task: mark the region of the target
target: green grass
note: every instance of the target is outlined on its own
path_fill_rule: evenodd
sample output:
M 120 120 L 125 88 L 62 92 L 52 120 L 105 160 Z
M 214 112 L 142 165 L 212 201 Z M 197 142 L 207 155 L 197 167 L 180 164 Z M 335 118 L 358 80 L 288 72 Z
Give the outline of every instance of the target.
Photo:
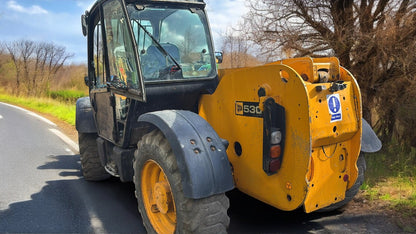
M 20 97 L 16 97 L 8 94 L 0 93 L 0 102 L 4 102 L 24 107 L 33 110 L 43 113 L 49 114 L 54 116 L 74 126 L 75 124 L 75 101 L 73 104 L 60 102 L 59 101 L 47 98 L 38 98 Z
M 366 178 L 366 182 L 370 187 L 373 186 L 379 182 L 391 177 L 400 178 L 416 178 L 416 148 L 403 146 L 394 141 L 387 144 L 384 144 L 383 148 L 380 152 L 374 153 L 365 154 L 365 157 L 367 165 Z
M 61 90 L 57 91 L 49 91 L 47 95 L 53 99 L 63 102 L 70 103 L 75 103 L 77 99 L 83 97 L 87 95 L 84 91 L 72 90 Z
M 368 200 L 377 204 L 384 204 L 381 209 L 385 209 L 393 211 L 392 220 L 406 232 L 416 232 L 416 185 L 413 177 L 388 177 L 375 183 L 375 185 L 370 187 L 368 184 L 364 184 L 364 194 Z
M 379 202 L 383 202 L 388 209 L 395 211 L 398 217 L 394 217 L 397 223 L 405 231 L 414 232 L 416 229 L 416 178 L 416 149 L 412 147 L 408 147 L 401 145 L 394 141 L 384 145 L 382 151 L 371 154 L 365 154 L 367 165 L 367 169 L 365 177 L 365 181 L 361 187 L 367 199 L 371 201 Z

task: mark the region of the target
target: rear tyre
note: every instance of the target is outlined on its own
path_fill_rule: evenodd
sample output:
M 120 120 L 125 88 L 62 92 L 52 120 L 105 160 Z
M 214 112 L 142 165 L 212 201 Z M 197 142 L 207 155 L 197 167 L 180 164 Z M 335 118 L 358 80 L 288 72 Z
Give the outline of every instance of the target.
M 156 130 L 146 134 L 138 144 L 138 148 L 135 153 L 134 170 L 134 181 L 136 189 L 136 195 L 138 202 L 138 209 L 141 214 L 144 225 L 148 233 L 226 233 L 229 223 L 229 218 L 227 214 L 227 210 L 229 206 L 229 201 L 224 193 L 200 199 L 193 199 L 185 197 L 183 193 L 183 186 L 180 173 L 177 164 L 176 159 L 167 140 L 160 131 Z
M 98 137 L 96 133 L 78 133 L 79 137 L 80 158 L 81 162 L 81 167 L 84 178 L 89 181 L 99 181 L 106 180 L 112 176 L 106 172 L 104 168 L 101 164 L 100 159 L 98 155 L 97 143 L 96 142 L 97 137 Z
M 328 212 L 333 211 L 340 208 L 344 206 L 352 200 L 354 196 L 358 193 L 361 185 L 363 184 L 364 180 L 364 176 L 366 168 L 366 164 L 365 159 L 363 154 L 361 153 L 358 158 L 357 163 L 358 171 L 358 175 L 357 179 L 355 183 L 350 189 L 346 191 L 345 198 L 344 200 L 321 209 L 317 211 L 320 212 Z

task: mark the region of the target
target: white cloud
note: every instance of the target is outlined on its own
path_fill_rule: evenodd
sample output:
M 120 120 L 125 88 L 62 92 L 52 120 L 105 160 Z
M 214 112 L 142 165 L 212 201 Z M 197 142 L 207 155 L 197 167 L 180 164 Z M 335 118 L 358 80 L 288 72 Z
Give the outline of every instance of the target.
M 208 15 L 216 49 L 219 50 L 221 47 L 222 42 L 221 41 L 223 35 L 226 31 L 228 27 L 236 26 L 238 22 L 242 20 L 242 16 L 248 12 L 248 9 L 245 4 L 245 0 L 226 0 L 228 1 L 220 0 L 206 0 L 207 6 L 207 13 Z
M 23 7 L 23 6 L 18 4 L 16 1 L 12 0 L 7 2 L 7 7 L 12 10 L 19 12 L 28 14 L 32 15 L 37 14 L 47 14 L 48 12 L 48 11 L 37 5 L 32 5 L 31 7 L 27 8 Z
M 81 8 L 81 9 L 85 11 L 86 10 L 90 10 L 91 8 L 95 2 L 95 0 L 77 0 L 76 3 L 77 6 Z

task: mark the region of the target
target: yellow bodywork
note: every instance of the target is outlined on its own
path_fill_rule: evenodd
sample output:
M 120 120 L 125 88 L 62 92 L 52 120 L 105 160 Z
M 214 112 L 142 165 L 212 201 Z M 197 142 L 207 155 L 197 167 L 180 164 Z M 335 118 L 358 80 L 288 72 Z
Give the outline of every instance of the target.
M 344 199 L 346 190 L 355 183 L 358 173 L 356 162 L 361 148 L 361 96 L 357 83 L 351 74 L 340 66 L 337 58 L 295 58 L 251 68 L 220 70 L 220 82 L 214 94 L 202 96 L 198 113 L 211 124 L 221 138 L 228 140 L 230 144 L 227 150 L 229 160 L 232 165 L 235 184 L 238 189 L 255 198 L 282 210 L 293 210 L 303 205 L 307 213 L 340 201 Z M 275 102 L 285 108 L 286 129 L 284 151 L 280 170 L 276 174 L 268 175 L 263 169 L 263 117 L 259 116 L 245 116 L 238 114 L 240 102 L 258 103 L 258 108 L 251 110 L 257 113 L 263 111 L 263 102 L 268 98 L 273 98 Z M 342 118 L 331 122 L 331 115 L 327 98 L 335 93 L 341 102 Z M 329 91 L 332 81 L 343 80 L 347 88 L 334 92 Z M 326 82 L 319 82 L 322 77 L 318 73 L 323 70 L 327 72 Z M 267 95 L 259 97 L 258 92 L 261 87 Z M 235 145 L 241 145 L 241 153 L 239 157 Z

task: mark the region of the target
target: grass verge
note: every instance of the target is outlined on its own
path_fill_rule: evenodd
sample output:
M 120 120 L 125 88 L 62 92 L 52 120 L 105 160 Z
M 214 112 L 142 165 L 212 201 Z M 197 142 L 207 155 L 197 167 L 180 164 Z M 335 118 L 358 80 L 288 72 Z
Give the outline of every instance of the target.
M 416 149 L 411 147 L 405 147 L 393 141 L 383 146 L 383 150 L 377 153 L 365 155 L 367 163 L 366 179 L 361 188 L 364 190 L 364 195 L 370 202 L 383 203 L 385 208 L 392 211 L 396 214 L 393 218 L 402 229 L 407 232 L 416 232 L 416 156 Z
M 39 98 L 21 97 L 17 97 L 1 93 L 0 92 L 0 102 L 4 102 L 20 106 L 37 111 L 43 113 L 52 115 L 74 126 L 75 124 L 75 103 L 73 104 L 64 103 L 54 100 L 46 98 Z

